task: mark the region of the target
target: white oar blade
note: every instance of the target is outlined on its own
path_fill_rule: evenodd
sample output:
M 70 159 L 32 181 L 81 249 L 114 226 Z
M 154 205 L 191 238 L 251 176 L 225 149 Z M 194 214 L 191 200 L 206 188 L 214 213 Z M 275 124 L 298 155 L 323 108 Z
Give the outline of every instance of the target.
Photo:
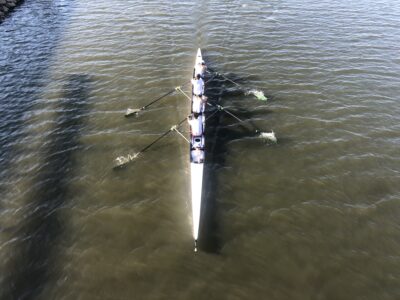
M 260 137 L 268 141 L 275 143 L 277 143 L 277 139 L 275 134 L 274 131 L 270 131 L 272 132 L 262 132 L 260 133 Z
M 134 109 L 128 108 L 125 114 L 126 117 L 134 115 L 137 115 L 140 110 L 141 109 Z
M 246 95 L 250 95 L 250 94 L 254 95 L 257 99 L 263 101 L 267 101 L 267 96 L 266 98 L 263 92 L 263 91 L 252 89 L 254 90 L 249 90 L 246 94 Z
M 138 153 L 132 155 L 128 154 L 127 156 L 120 156 L 115 159 L 115 164 L 114 168 L 119 168 L 124 166 L 133 160 L 138 156 Z

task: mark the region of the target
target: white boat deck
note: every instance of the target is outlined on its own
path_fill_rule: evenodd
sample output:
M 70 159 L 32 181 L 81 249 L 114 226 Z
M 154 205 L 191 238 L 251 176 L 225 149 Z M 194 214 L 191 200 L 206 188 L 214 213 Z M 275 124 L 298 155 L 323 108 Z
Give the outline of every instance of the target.
M 191 142 L 189 152 L 190 162 L 191 182 L 191 196 L 192 212 L 193 232 L 193 236 L 195 244 L 195 251 L 197 251 L 197 242 L 199 234 L 201 211 L 202 194 L 203 180 L 204 160 L 198 163 L 193 162 L 192 158 L 190 153 L 193 146 Z M 202 62 L 202 56 L 201 49 L 199 48 L 196 55 L 195 66 Z M 203 134 L 202 141 L 204 146 L 204 135 L 205 125 L 203 129 Z M 196 72 L 194 70 L 193 74 Z M 192 142 L 192 137 L 190 139 Z M 191 105 L 192 108 L 192 102 Z

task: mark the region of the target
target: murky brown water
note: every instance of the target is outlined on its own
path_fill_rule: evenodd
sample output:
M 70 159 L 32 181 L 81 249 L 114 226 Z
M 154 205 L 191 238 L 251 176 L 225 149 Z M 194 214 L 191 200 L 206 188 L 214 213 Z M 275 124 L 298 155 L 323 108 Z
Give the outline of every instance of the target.
M 182 3 L 151 1 L 25 1 L 0 27 L 0 168 L 0 299 L 400 299 L 400 108 L 398 101 L 400 90 L 400 30 L 397 24 L 400 17 L 400 5 L 395 1 L 318 1 L 186 1 Z M 187 99 L 175 94 L 156 104 L 136 118 L 123 118 L 126 107 L 138 108 L 189 79 L 197 47 L 203 48 L 205 60 L 213 69 L 239 80 L 245 88 L 263 90 L 269 99 L 266 103 L 246 95 L 227 82 L 215 79 L 210 85 L 210 96 L 246 121 L 244 126 L 227 115 L 220 114 L 209 120 L 206 186 L 199 253 L 193 254 L 187 146 L 182 138 L 173 134 L 124 170 L 112 171 L 114 157 L 137 151 L 188 114 Z M 255 137 L 253 127 L 277 132 L 278 145 L 270 145 Z

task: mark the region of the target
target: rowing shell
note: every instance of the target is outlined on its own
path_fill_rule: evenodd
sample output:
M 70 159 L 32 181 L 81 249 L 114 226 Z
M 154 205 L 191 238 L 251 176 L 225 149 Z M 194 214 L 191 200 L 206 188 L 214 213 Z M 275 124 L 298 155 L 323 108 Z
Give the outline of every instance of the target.
M 204 136 L 204 132 L 205 126 L 203 126 L 203 136 L 199 137 L 195 137 L 191 136 L 190 138 L 191 144 L 190 142 L 189 156 L 190 160 L 191 180 L 191 195 L 192 213 L 193 231 L 193 235 L 195 246 L 194 252 L 198 251 L 197 250 L 197 243 L 199 235 L 200 217 L 201 210 L 202 192 L 203 178 L 204 160 L 201 162 L 194 162 L 190 153 L 195 144 L 199 143 L 205 146 Z M 202 60 L 202 55 L 200 47 L 197 52 L 195 63 L 195 68 Z M 193 90 L 192 95 L 191 112 L 193 113 L 192 109 L 193 105 Z M 192 74 L 195 75 L 195 69 Z M 203 117 L 204 119 L 204 112 Z

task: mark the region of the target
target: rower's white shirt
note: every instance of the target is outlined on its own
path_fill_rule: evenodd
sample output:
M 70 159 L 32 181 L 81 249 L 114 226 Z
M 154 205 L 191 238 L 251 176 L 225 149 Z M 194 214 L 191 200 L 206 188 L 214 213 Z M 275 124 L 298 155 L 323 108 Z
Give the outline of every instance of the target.
M 193 96 L 192 109 L 192 111 L 198 113 L 202 113 L 204 110 L 204 104 L 201 98 L 196 96 Z
M 193 136 L 199 136 L 203 134 L 203 116 L 200 115 L 196 120 L 194 117 L 190 120 L 189 119 L 189 123 L 191 127 L 191 131 Z
M 195 67 L 195 76 L 197 76 L 197 74 L 201 74 L 199 75 L 203 76 L 205 71 L 205 66 L 204 66 L 200 63 L 198 64 L 196 64 Z
M 192 161 L 196 163 L 202 163 L 204 160 L 204 151 L 199 149 L 195 149 L 191 151 L 191 153 Z
M 204 82 L 202 78 L 198 79 L 193 79 L 191 80 L 193 87 L 193 93 L 196 95 L 202 95 L 204 92 Z

